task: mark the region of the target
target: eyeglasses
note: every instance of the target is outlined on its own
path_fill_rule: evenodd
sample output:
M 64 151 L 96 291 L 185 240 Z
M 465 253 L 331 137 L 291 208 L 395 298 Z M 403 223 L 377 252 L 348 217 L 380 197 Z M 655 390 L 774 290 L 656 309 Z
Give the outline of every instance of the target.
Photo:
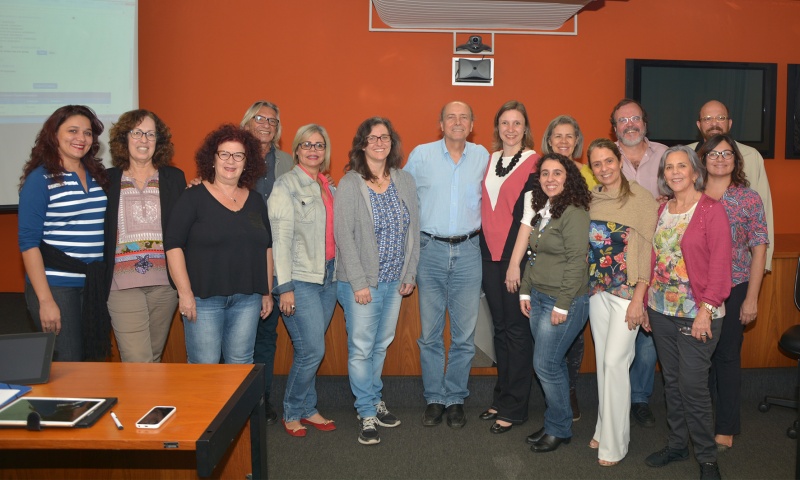
M 244 161 L 246 157 L 245 153 L 241 152 L 237 152 L 233 153 L 225 151 L 217 151 L 216 154 L 220 160 L 225 161 L 229 160 L 232 156 L 235 162 L 240 162 Z
M 718 115 L 716 116 L 705 116 L 700 118 L 700 121 L 707 124 L 714 122 L 712 121 L 722 122 L 727 121 L 729 117 L 726 115 Z
M 303 142 L 299 145 L 302 150 L 307 150 L 324 151 L 327 146 L 325 143 L 319 142 L 314 143 L 307 141 Z
M 279 119 L 272 117 L 267 117 L 259 115 L 257 115 L 252 118 L 254 119 L 256 123 L 261 124 L 268 123 L 272 126 L 277 126 L 279 123 Z
M 642 121 L 642 117 L 637 115 L 638 116 L 625 117 L 621 117 L 616 120 L 617 125 L 625 125 L 629 123 L 638 123 Z
M 378 140 L 381 140 L 381 142 L 386 143 L 390 143 L 391 141 L 391 136 L 387 134 L 378 136 L 374 135 L 369 135 L 367 138 L 367 143 L 372 144 L 377 143 Z
M 687 336 L 691 336 L 692 334 L 692 326 L 678 326 L 677 328 L 681 334 Z
M 731 150 L 715 151 L 711 150 L 706 154 L 706 158 L 711 160 L 715 160 L 721 156 L 726 160 L 730 159 L 734 157 L 734 152 Z
M 133 130 L 129 132 L 130 137 L 134 139 L 140 139 L 144 135 L 147 140 L 154 141 L 158 138 L 156 132 L 152 131 L 145 132 L 137 129 L 138 130 Z

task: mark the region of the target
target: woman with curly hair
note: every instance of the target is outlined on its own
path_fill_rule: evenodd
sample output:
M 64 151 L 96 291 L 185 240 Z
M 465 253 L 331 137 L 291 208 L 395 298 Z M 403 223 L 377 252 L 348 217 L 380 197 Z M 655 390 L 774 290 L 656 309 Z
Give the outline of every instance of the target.
M 569 443 L 571 438 L 572 416 L 569 395 L 568 371 L 565 356 L 569 347 L 584 327 L 588 314 L 588 274 L 587 263 L 590 195 L 584 179 L 572 160 L 560 154 L 550 152 L 539 159 L 534 175 L 540 187 L 526 193 L 525 209 L 510 264 L 520 264 L 528 244 L 531 251 L 520 286 L 520 306 L 523 314 L 529 318 L 534 344 L 533 366 L 543 388 L 547 405 L 543 428 L 526 438 L 533 452 L 542 453 L 554 451 L 563 443 Z
M 264 167 L 259 151 L 259 144 L 253 135 L 234 125 L 226 124 L 208 134 L 196 155 L 198 174 L 202 180 L 201 185 L 184 191 L 173 209 L 164 240 L 169 272 L 178 290 L 179 307 L 184 323 L 188 363 L 199 363 L 252 363 L 257 321 L 271 313 L 273 302 L 270 292 L 272 284 L 272 239 L 266 206 L 258 194 L 251 189 Z
M 111 129 L 109 144 L 113 167 L 108 170 L 110 184 L 105 226 L 105 257 L 109 290 L 108 307 L 122 362 L 159 362 L 167 339 L 178 299 L 174 288 L 170 284 L 162 238 L 172 209 L 186 186 L 185 175 L 180 169 L 170 166 L 174 152 L 170 130 L 155 113 L 145 110 L 136 110 L 123 113 Z
M 109 351 L 110 338 L 105 300 L 106 290 L 103 284 L 103 218 L 106 207 L 107 176 L 101 161 L 96 155 L 100 146 L 98 138 L 105 127 L 90 108 L 80 105 L 68 105 L 58 109 L 47 119 L 38 135 L 24 168 L 20 186 L 18 241 L 26 272 L 25 298 L 37 330 L 56 333 L 54 360 L 62 361 L 104 360 Z
M 571 158 L 587 183 L 588 188 L 591 189 L 598 184 L 589 165 L 580 163 L 577 159 L 581 156 L 584 141 L 584 137 L 577 121 L 569 115 L 559 115 L 550 122 L 543 135 L 541 147 L 543 154 L 552 153 L 559 153 Z M 581 332 L 567 351 L 567 363 L 569 375 L 570 391 L 570 399 L 573 417 L 573 421 L 578 421 L 581 417 L 578 401 L 577 388 L 577 383 L 583 360 L 585 347 L 584 332 Z

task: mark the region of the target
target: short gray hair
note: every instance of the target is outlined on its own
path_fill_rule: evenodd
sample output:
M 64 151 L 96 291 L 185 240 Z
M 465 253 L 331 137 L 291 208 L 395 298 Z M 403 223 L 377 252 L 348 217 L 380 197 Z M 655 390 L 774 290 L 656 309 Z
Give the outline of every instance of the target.
M 677 145 L 667 149 L 661 158 L 658 171 L 658 186 L 660 194 L 672 197 L 674 193 L 667 183 L 664 177 L 664 170 L 667 157 L 671 154 L 681 152 L 686 154 L 693 170 L 697 175 L 694 185 L 695 190 L 703 192 L 705 188 L 705 182 L 706 170 L 695 151 L 689 147 L 684 145 Z
M 542 152 L 543 154 L 554 153 L 548 141 L 554 129 L 560 125 L 571 125 L 575 131 L 576 141 L 575 147 L 572 155 L 572 159 L 575 159 L 581 156 L 583 146 L 584 138 L 577 121 L 572 117 L 568 115 L 559 115 L 550 122 L 544 133 L 541 146 Z

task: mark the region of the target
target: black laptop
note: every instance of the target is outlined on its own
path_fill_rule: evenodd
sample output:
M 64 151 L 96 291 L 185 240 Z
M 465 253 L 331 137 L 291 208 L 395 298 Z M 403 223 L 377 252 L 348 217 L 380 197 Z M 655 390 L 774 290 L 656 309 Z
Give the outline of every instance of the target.
M 4 383 L 24 385 L 46 383 L 49 379 L 56 335 L 52 333 L 40 333 L 33 333 L 0 335 L 0 382 Z

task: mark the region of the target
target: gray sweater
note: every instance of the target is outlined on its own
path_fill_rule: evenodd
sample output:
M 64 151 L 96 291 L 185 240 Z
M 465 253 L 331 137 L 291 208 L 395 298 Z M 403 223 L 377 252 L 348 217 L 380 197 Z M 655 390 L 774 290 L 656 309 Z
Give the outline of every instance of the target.
M 337 261 L 336 280 L 348 282 L 354 291 L 369 287 L 378 287 L 379 263 L 372 208 L 367 185 L 359 173 L 350 170 L 340 181 L 334 206 L 334 227 L 337 249 L 336 257 Z M 415 284 L 419 252 L 419 209 L 415 182 L 410 174 L 402 170 L 392 169 L 390 174 L 400 199 L 409 211 L 410 221 L 406 237 L 404 262 L 401 274 L 401 284 Z

